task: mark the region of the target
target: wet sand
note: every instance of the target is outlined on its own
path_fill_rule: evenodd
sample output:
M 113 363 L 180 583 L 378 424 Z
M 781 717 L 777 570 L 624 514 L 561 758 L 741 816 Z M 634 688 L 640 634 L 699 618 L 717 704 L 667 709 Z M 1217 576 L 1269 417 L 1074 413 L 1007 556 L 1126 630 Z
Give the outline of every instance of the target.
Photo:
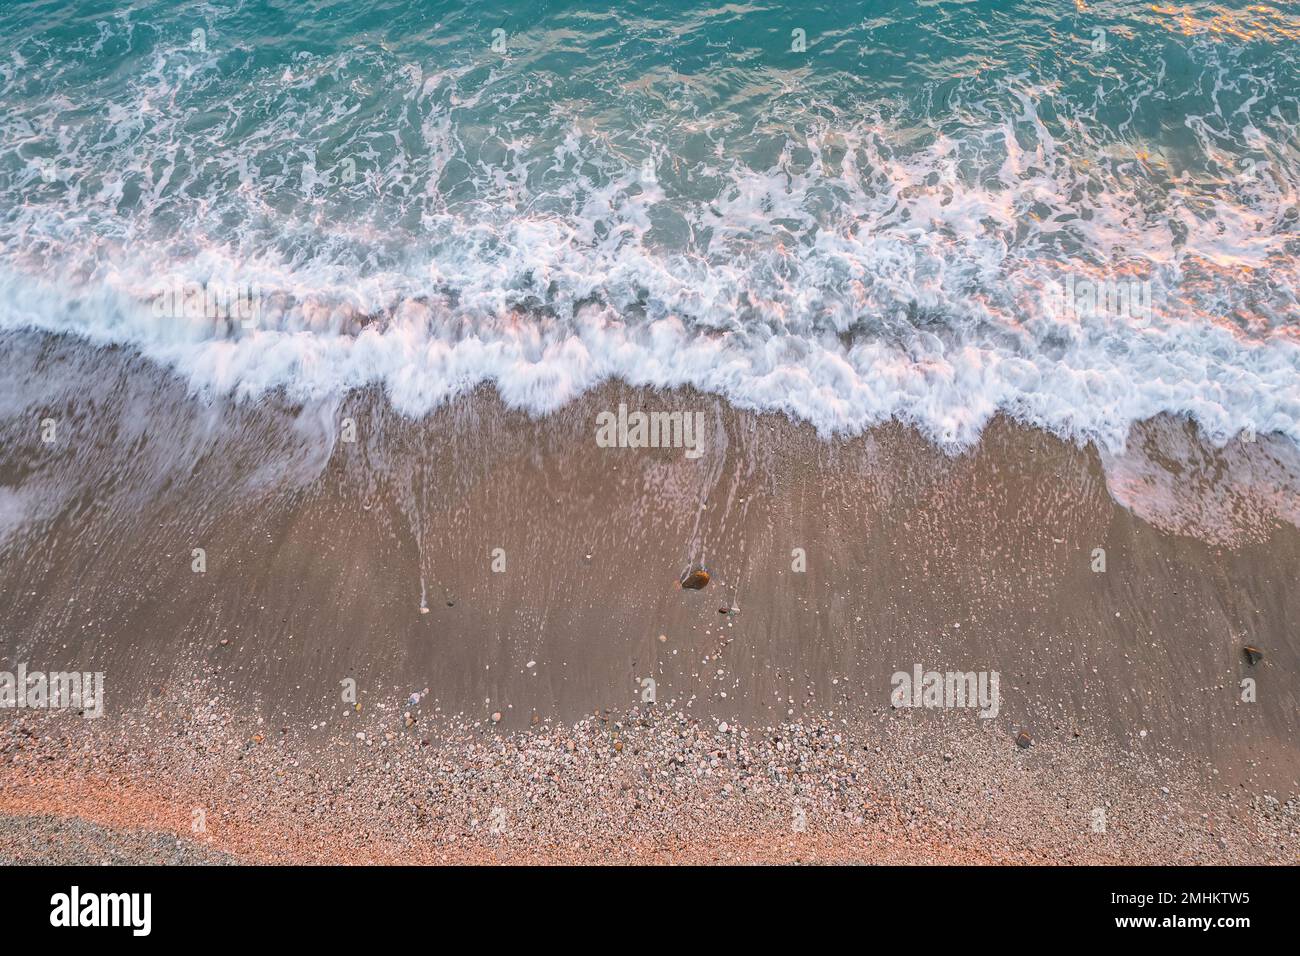
M 201 400 L 142 358 L 47 337 L 4 337 L 0 351 L 14 378 L 0 395 L 0 667 L 105 672 L 105 717 L 21 710 L 0 712 L 0 813 L 80 819 L 102 827 L 163 829 L 235 858 L 262 860 L 1076 861 L 1297 861 L 1300 530 L 1276 517 L 1276 488 L 1247 508 L 1199 510 L 1214 527 L 1158 526 L 1113 500 L 1099 453 L 1000 418 L 970 452 L 950 457 L 898 422 L 853 438 L 825 438 L 781 415 L 755 414 L 693 392 L 654 393 L 613 383 L 540 420 L 509 409 L 488 389 L 413 421 L 371 390 L 337 402 Z M 678 449 L 598 448 L 595 417 L 618 407 L 705 413 L 704 455 L 694 461 Z M 999 713 L 891 708 L 892 673 L 922 670 L 1000 673 Z M 1187 501 L 1216 492 L 1212 476 L 1176 472 Z M 702 592 L 678 588 L 679 575 L 700 563 L 714 576 Z M 1154 442 L 1189 427 L 1164 420 L 1144 425 Z M 58 440 L 42 444 L 38 422 L 56 420 Z M 356 442 L 339 441 L 345 418 L 356 424 Z M 1243 702 L 1241 680 L 1255 680 L 1256 701 Z M 1249 643 L 1265 652 L 1252 666 L 1241 651 Z M 211 825 L 194 833 L 195 807 Z

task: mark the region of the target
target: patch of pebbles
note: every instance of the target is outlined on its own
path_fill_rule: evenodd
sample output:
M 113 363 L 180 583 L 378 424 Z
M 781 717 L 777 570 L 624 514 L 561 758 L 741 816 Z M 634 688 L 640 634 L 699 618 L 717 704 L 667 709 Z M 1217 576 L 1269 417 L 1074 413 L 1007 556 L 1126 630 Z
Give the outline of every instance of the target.
M 1300 845 L 1300 798 L 1209 790 L 1177 761 L 1138 755 L 1080 733 L 1036 736 L 1031 749 L 1016 746 L 1015 729 L 965 715 L 916 720 L 888 712 L 760 727 L 652 710 L 594 715 L 569 725 L 542 721 L 512 733 L 491 721 L 425 715 L 406 701 L 276 727 L 197 691 L 154 701 L 145 711 L 90 721 L 65 714 L 6 714 L 0 721 L 0 814 L 0 859 L 20 861 L 195 862 L 621 862 L 1295 863 Z

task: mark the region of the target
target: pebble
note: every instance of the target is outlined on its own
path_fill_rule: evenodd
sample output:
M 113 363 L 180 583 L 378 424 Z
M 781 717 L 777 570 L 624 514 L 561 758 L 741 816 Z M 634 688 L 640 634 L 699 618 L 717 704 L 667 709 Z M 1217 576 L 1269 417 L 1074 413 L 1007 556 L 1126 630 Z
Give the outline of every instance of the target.
M 698 590 L 702 589 L 707 586 L 710 580 L 710 575 L 708 571 L 701 566 L 696 566 L 683 576 L 680 583 L 681 587 L 685 589 Z

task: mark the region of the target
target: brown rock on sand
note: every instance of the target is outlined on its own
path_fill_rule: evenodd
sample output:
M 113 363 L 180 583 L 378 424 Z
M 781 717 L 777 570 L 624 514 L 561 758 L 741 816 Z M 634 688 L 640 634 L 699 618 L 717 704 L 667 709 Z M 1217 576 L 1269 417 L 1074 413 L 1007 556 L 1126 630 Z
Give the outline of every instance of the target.
M 696 566 L 683 576 L 680 582 L 680 586 L 684 589 L 699 590 L 707 586 L 710 580 L 710 575 L 708 571 L 701 566 Z

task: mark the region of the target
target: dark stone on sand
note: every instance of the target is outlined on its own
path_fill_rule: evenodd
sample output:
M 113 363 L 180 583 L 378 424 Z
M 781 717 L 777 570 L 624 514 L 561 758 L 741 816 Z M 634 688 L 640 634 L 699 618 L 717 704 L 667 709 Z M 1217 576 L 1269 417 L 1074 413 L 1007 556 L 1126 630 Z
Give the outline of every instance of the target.
M 1263 659 L 1263 651 L 1254 646 L 1248 645 L 1243 648 L 1244 655 L 1249 664 L 1253 666 Z
M 699 590 L 704 588 L 709 583 L 710 575 L 708 571 L 701 566 L 695 566 L 681 578 L 680 586 L 685 589 Z
M 1017 736 L 1015 741 L 1018 747 L 1025 749 L 1029 748 L 1032 743 L 1032 739 L 1028 732 L 1022 730 Z

